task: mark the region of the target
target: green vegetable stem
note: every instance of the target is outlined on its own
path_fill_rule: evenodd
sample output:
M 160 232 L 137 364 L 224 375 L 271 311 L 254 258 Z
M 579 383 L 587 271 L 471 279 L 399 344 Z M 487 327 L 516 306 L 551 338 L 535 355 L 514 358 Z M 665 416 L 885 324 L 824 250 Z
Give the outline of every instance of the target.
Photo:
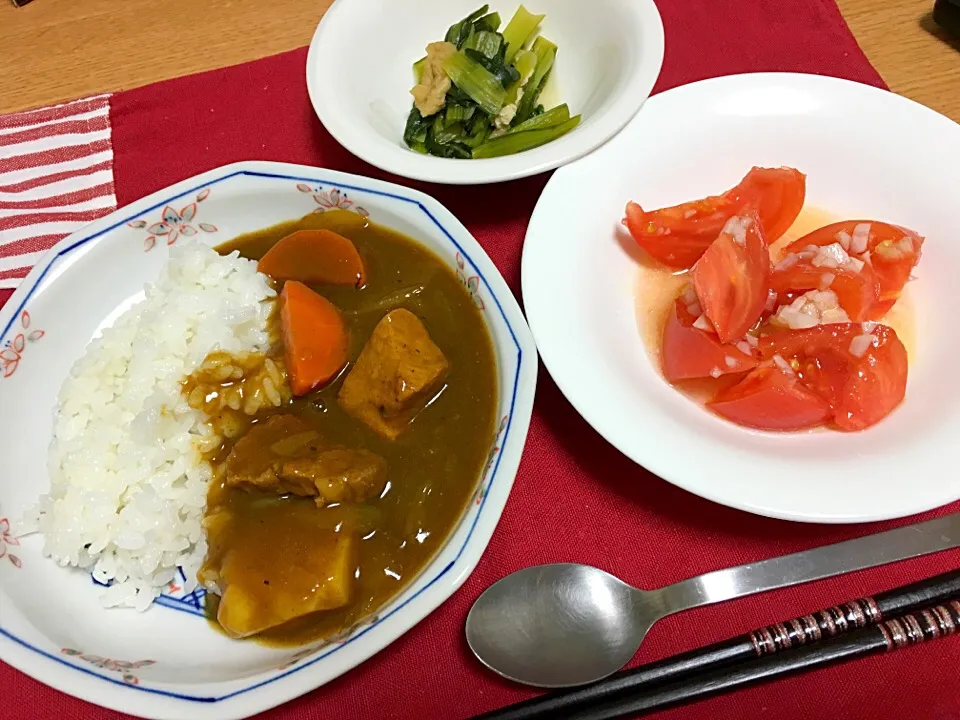
M 506 61 L 510 62 L 536 31 L 545 16 L 544 14 L 536 15 L 532 14 L 521 4 L 502 34 L 507 45 Z
M 485 112 L 492 115 L 497 113 L 502 107 L 506 92 L 498 77 L 462 52 L 457 52 L 450 57 L 444 65 L 444 70 L 456 86 L 465 93 Z
M 577 115 L 560 124 L 545 128 L 507 134 L 490 140 L 473 149 L 472 158 L 477 159 L 498 157 L 513 154 L 538 147 L 557 139 L 576 127 L 580 121 L 581 116 Z

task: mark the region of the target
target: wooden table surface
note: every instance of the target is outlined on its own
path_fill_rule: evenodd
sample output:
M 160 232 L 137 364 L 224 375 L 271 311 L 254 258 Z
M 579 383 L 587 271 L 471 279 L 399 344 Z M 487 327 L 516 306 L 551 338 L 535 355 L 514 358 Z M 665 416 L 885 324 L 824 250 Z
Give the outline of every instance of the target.
M 142 0 L 37 0 L 19 9 L 6 0 L 0 0 L 0 113 L 57 102 L 99 92 L 131 88 L 163 79 L 254 59 L 307 44 L 320 17 L 333 0 Z M 892 89 L 960 121 L 960 44 L 944 37 L 929 18 L 934 0 L 839 0 L 840 8 L 866 54 Z

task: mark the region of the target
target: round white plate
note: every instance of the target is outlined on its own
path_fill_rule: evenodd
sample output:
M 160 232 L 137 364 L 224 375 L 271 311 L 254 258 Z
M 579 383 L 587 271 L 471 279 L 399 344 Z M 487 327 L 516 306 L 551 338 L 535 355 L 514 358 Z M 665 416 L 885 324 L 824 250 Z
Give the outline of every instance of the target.
M 541 197 L 528 228 L 522 264 L 522 289 L 527 317 L 546 367 L 576 409 L 611 443 L 636 462 L 670 482 L 713 501 L 763 515 L 801 521 L 841 523 L 895 518 L 927 510 L 960 498 L 960 478 L 946 452 L 960 434 L 960 384 L 955 380 L 960 340 L 955 328 L 960 306 L 957 279 L 960 272 L 960 126 L 933 111 L 892 93 L 834 78 L 791 74 L 754 74 L 711 79 L 655 95 L 622 133 L 595 153 L 555 173 Z M 712 415 L 664 382 L 642 339 L 636 300 L 640 276 L 631 241 L 619 225 L 628 199 L 652 209 L 714 194 L 732 186 L 753 166 L 794 166 L 807 174 L 807 204 L 836 217 L 880 219 L 913 228 L 926 237 L 922 258 L 907 294 L 913 306 L 915 334 L 905 403 L 879 425 L 854 435 L 828 431 L 776 434 L 746 430 Z
M 517 470 L 531 414 L 537 369 L 536 350 L 518 305 L 498 271 L 466 228 L 436 200 L 422 193 L 380 181 L 312 167 L 250 161 L 223 167 L 173 185 L 100 219 L 59 243 L 40 261 L 0 311 L 0 427 L 7 429 L 0 437 L 0 659 L 52 687 L 112 709 L 153 719 L 228 720 L 251 716 L 311 690 L 340 675 L 387 646 L 447 599 L 471 573 L 495 529 Z M 357 213 L 405 233 L 435 252 L 456 274 L 483 313 L 497 355 L 500 423 L 491 442 L 489 461 L 473 498 L 444 546 L 413 583 L 376 615 L 334 641 L 281 650 L 232 640 L 211 628 L 203 614 L 203 589 L 187 593 L 179 577 L 146 612 L 102 608 L 89 572 L 60 567 L 42 555 L 42 537 L 21 537 L 20 517 L 49 488 L 46 460 L 56 399 L 66 374 L 95 334 L 142 294 L 144 284 L 154 280 L 167 257 L 169 244 L 197 241 L 214 246 L 244 232 L 335 208 Z
M 442 40 L 448 27 L 479 8 L 482 0 L 408 0 L 389 2 L 378 0 L 337 0 L 326 12 L 313 37 L 307 60 L 307 86 L 316 114 L 333 137 L 355 155 L 377 167 L 400 176 L 445 184 L 478 184 L 499 182 L 547 171 L 582 156 L 612 137 L 634 116 L 648 96 L 661 70 L 665 45 L 661 19 L 653 0 L 531 0 L 525 4 L 531 12 L 546 14 L 541 33 L 558 45 L 557 59 L 545 94 L 548 105 L 567 102 L 573 114 L 582 114 L 582 124 L 568 134 L 544 146 L 512 156 L 479 160 L 454 160 L 422 155 L 408 149 L 401 138 L 412 105 L 413 63 L 423 56 L 428 43 Z M 499 11 L 505 26 L 519 4 L 514 0 L 490 4 L 490 11 Z

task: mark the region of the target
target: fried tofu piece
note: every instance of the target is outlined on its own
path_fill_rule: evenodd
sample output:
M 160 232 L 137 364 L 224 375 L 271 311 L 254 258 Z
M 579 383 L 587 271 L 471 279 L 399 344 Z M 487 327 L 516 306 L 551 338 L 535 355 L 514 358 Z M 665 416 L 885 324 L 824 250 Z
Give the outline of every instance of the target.
M 414 105 L 424 118 L 435 114 L 444 107 L 446 95 L 451 86 L 451 81 L 444 70 L 443 65 L 457 50 L 457 46 L 449 42 L 442 41 L 430 43 L 426 48 L 426 59 L 420 81 L 410 92 L 414 99 Z
M 387 314 L 377 325 L 345 380 L 338 395 L 338 400 L 343 409 L 384 437 L 393 440 L 399 436 L 440 389 L 449 369 L 448 361 L 432 339 L 421 321 L 407 309 L 397 309 Z

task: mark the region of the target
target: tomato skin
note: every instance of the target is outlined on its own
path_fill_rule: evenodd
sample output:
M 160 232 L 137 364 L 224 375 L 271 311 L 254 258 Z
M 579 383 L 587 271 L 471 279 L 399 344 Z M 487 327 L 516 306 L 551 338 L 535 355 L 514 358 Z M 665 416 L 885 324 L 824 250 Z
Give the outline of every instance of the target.
M 858 273 L 844 268 L 832 269 L 814 266 L 809 260 L 800 260 L 790 268 L 779 270 L 774 269 L 770 277 L 770 285 L 772 290 L 780 295 L 819 289 L 824 275 L 831 274 L 834 278 L 828 289 L 836 293 L 839 304 L 847 314 L 851 321 L 860 322 L 871 318 L 879 299 L 879 282 L 871 266 L 865 264 Z
M 837 233 L 844 232 L 852 236 L 857 225 L 870 224 L 870 233 L 867 249 L 869 253 L 869 262 L 878 280 L 879 299 L 870 314 L 871 319 L 879 319 L 896 301 L 920 258 L 924 238 L 913 231 L 899 226 L 872 220 L 848 220 L 825 226 L 789 244 L 783 252 L 799 252 L 808 245 L 825 246 L 837 242 Z M 855 258 L 864 259 L 862 253 L 851 253 Z
M 869 352 L 870 360 L 860 363 L 859 369 L 848 382 L 842 400 L 836 408 L 834 422 L 839 428 L 853 431 L 863 429 L 877 423 L 899 406 L 905 396 L 908 373 L 908 357 L 906 349 L 891 327 L 881 326 L 882 330 L 878 335 L 881 339 L 878 347 Z
M 855 338 L 867 334 L 860 323 L 838 323 L 802 330 L 776 332 L 761 340 L 760 348 L 765 358 L 778 354 L 793 366 L 802 385 L 824 399 L 833 410 L 833 424 L 840 430 L 859 431 L 877 423 L 899 406 L 905 395 L 908 371 L 907 351 L 894 330 L 888 326 L 878 325 L 871 330 L 875 342 L 859 358 L 850 350 Z
M 701 378 L 748 371 L 757 366 L 758 360 L 733 346 L 723 346 L 716 335 L 694 327 L 695 317 L 689 313 L 682 299 L 677 299 L 665 325 L 661 349 L 663 375 L 671 383 L 686 379 Z
M 635 203 L 628 203 L 623 222 L 638 245 L 659 262 L 677 269 L 687 269 L 692 267 L 719 235 L 726 222 L 749 206 L 757 206 L 766 238 L 770 243 L 779 238 L 794 221 L 802 208 L 805 192 L 805 175 L 791 168 L 753 168 L 738 185 L 719 196 L 712 196 L 670 207 L 647 211 Z
M 697 294 L 706 315 L 716 329 L 721 343 L 730 343 L 740 338 L 758 322 L 768 299 L 770 267 L 769 251 L 757 212 L 752 209 L 730 220 L 724 230 L 698 261 L 691 272 Z M 739 238 L 728 228 L 738 222 L 746 227 Z
M 789 167 L 773 168 L 754 167 L 735 189 L 728 191 L 727 197 L 734 200 L 741 207 L 752 204 L 757 206 L 764 233 L 769 242 L 774 242 L 788 230 L 801 211 L 805 200 L 805 175 L 797 170 Z
M 774 365 L 766 364 L 758 367 L 752 371 L 739 383 L 720 392 L 707 406 L 715 413 L 737 424 L 757 429 L 781 431 L 800 430 L 818 426 L 828 420 L 831 414 L 830 406 L 816 394 L 803 387 L 795 377 L 789 375 Z
M 639 246 L 660 263 L 676 269 L 689 269 L 716 238 L 725 221 L 732 215 L 731 203 L 723 197 L 715 197 L 650 212 L 645 212 L 639 204 L 631 202 L 626 206 L 626 216 L 623 222 Z M 684 217 L 691 212 L 695 213 L 689 218 Z

